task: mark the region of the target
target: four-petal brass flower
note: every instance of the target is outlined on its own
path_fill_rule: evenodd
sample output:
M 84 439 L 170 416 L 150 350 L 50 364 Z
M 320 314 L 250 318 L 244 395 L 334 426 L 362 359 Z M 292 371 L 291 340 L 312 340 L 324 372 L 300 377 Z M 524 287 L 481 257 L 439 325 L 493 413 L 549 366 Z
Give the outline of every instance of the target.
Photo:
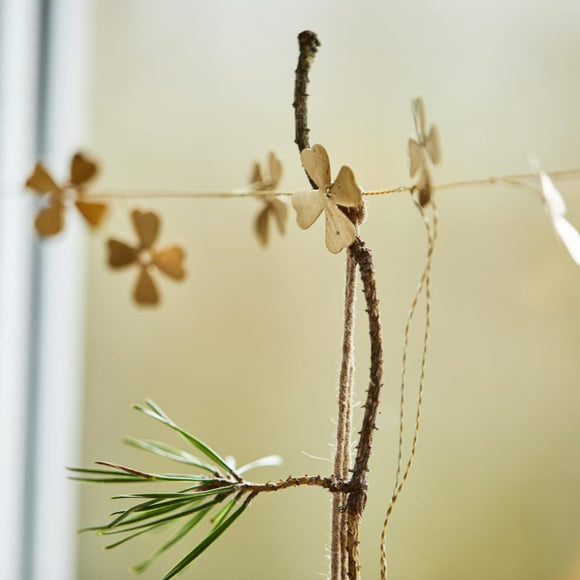
M 309 228 L 324 210 L 326 226 L 326 246 L 331 253 L 338 253 L 353 243 L 356 236 L 356 229 L 353 223 L 340 209 L 338 205 L 349 207 L 359 207 L 362 203 L 362 191 L 356 182 L 352 170 L 346 166 L 342 166 L 334 183 L 331 179 L 330 161 L 326 149 L 319 143 L 308 149 L 304 149 L 301 153 L 301 162 L 308 175 L 315 182 L 319 189 L 315 190 L 294 192 L 292 199 L 292 204 L 297 213 L 297 224 L 303 229 Z
M 564 199 L 552 180 L 546 172 L 540 170 L 539 174 L 542 188 L 541 193 L 543 203 L 550 219 L 555 232 L 568 251 L 570 255 L 577 265 L 580 265 L 580 232 L 565 218 L 567 209 Z
M 270 221 L 274 220 L 280 234 L 284 236 L 288 215 L 288 209 L 286 204 L 281 200 L 273 196 L 260 196 L 264 206 L 258 214 L 255 220 L 255 232 L 260 242 L 263 246 L 267 246 L 269 239 Z M 250 186 L 254 191 L 270 191 L 275 190 L 279 183 L 282 175 L 282 165 L 280 161 L 272 151 L 268 155 L 267 172 L 263 172 L 259 163 L 255 163 L 252 172 Z
M 58 185 L 42 163 L 38 162 L 25 185 L 40 195 L 47 195 L 48 201 L 47 206 L 40 210 L 35 220 L 35 228 L 41 236 L 51 236 L 60 232 L 64 226 L 64 216 L 65 204 L 68 199 L 73 200 L 76 207 L 90 226 L 95 227 L 100 224 L 105 214 L 107 207 L 104 203 L 87 201 L 85 197 L 85 185 L 95 177 L 98 171 L 97 164 L 78 152 L 72 157 L 69 181 L 63 185 Z
M 183 280 L 186 274 L 183 267 L 184 251 L 180 245 L 170 245 L 158 250 L 153 247 L 159 233 L 160 221 L 159 216 L 152 212 L 142 212 L 138 210 L 134 210 L 131 215 L 138 239 L 137 245 L 133 246 L 114 239 L 108 239 L 109 258 L 108 263 L 113 268 L 121 268 L 136 264 L 139 269 L 139 275 L 134 289 L 133 296 L 136 302 L 141 305 L 156 305 L 160 299 L 159 292 L 151 274 L 153 269 L 157 269 L 175 280 Z
M 433 164 L 439 164 L 441 160 L 441 154 L 438 128 L 434 124 L 427 135 L 426 129 L 425 112 L 422 99 L 419 97 L 412 101 L 412 111 L 417 138 L 417 140 L 410 138 L 408 142 L 408 147 L 410 162 L 410 176 L 413 177 L 420 171 L 419 182 L 416 188 L 418 192 L 419 202 L 423 208 L 430 202 L 432 190 L 430 177 L 427 160 L 429 159 Z

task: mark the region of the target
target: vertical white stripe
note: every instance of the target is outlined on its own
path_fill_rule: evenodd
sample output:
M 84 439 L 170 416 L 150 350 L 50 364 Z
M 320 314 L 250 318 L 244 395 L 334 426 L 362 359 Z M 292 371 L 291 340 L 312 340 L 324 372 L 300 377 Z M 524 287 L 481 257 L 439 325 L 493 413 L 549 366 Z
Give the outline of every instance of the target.
M 78 464 L 80 452 L 81 401 L 83 384 L 84 319 L 85 291 L 84 279 L 85 227 L 72 208 L 66 215 L 66 229 L 63 235 L 43 245 L 42 258 L 40 321 L 39 384 L 37 439 L 36 445 L 37 473 L 41 475 L 36 481 L 35 497 L 38 514 L 33 532 L 33 580 L 75 580 L 76 522 L 77 485 L 67 480 L 65 466 Z M 49 162 L 66 174 L 71 156 L 78 147 L 85 144 L 85 112 L 90 20 L 87 0 L 52 0 L 46 124 Z
M 32 230 L 22 226 L 31 222 L 32 210 L 31 200 L 3 199 L 5 192 L 0 192 L 0 510 L 2 524 L 0 528 L 0 578 L 20 578 L 23 529 L 25 452 L 26 448 L 26 399 L 29 375 L 28 360 L 30 352 L 30 291 L 32 244 Z M 39 17 L 36 0 L 1 0 L 0 5 L 0 183 L 19 183 L 33 163 L 35 150 L 35 116 L 38 74 L 37 66 Z
M 84 274 L 84 233 L 80 223 L 69 214 L 66 233 L 43 245 L 41 289 L 37 369 L 31 369 L 31 299 L 33 194 L 16 193 L 12 188 L 6 192 L 0 191 L 0 512 L 0 578 L 21 579 L 23 544 L 23 522 L 30 505 L 25 505 L 24 482 L 26 461 L 27 405 L 37 405 L 37 439 L 33 442 L 37 479 L 34 486 L 36 512 L 33 516 L 32 538 L 27 538 L 34 580 L 73 580 L 76 575 L 75 553 L 76 543 L 76 489 L 66 478 L 65 465 L 78 463 L 83 348 Z M 34 164 L 39 73 L 40 4 L 39 0 L 1 0 L 0 8 L 0 184 L 21 184 Z M 48 163 L 62 176 L 71 154 L 83 141 L 85 131 L 86 77 L 90 40 L 89 0 L 51 0 L 51 45 L 46 115 Z M 37 401 L 27 401 L 28 382 L 33 374 L 39 377 Z

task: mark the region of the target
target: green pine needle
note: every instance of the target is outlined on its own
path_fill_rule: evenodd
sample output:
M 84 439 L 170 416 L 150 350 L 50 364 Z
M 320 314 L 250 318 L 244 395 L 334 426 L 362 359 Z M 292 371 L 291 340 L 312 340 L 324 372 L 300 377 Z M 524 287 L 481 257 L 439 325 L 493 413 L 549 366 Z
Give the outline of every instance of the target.
M 213 511 L 212 527 L 202 540 L 165 575 L 164 580 L 168 580 L 185 569 L 222 535 L 246 509 L 256 492 L 250 494 L 238 508 L 234 508 L 247 492 L 241 475 L 255 468 L 281 465 L 281 458 L 276 455 L 267 456 L 249 463 L 236 470 L 233 461 L 228 461 L 199 439 L 176 424 L 153 401 L 146 401 L 145 406 L 135 405 L 136 409 L 171 428 L 203 454 L 205 461 L 188 452 L 162 442 L 128 437 L 123 440 L 127 444 L 157 456 L 201 470 L 205 475 L 196 474 L 152 473 L 114 463 L 97 462 L 98 468 L 68 468 L 72 480 L 93 483 L 120 483 L 124 484 L 170 482 L 187 482 L 188 486 L 178 491 L 135 493 L 125 493 L 114 495 L 112 499 L 135 500 L 132 506 L 111 513 L 112 520 L 108 524 L 86 528 L 80 531 L 93 531 L 103 536 L 118 535 L 124 536 L 107 545 L 105 549 L 112 549 L 143 534 L 176 524 L 173 534 L 144 560 L 131 568 L 133 572 L 140 573 L 146 570 L 154 561 L 191 532 Z
M 180 427 L 175 423 L 156 405 L 151 401 L 147 399 L 146 403 L 149 408 L 139 405 L 135 405 L 134 408 L 142 412 L 152 418 L 166 425 L 177 432 L 217 465 L 221 467 L 230 474 L 238 481 L 242 480 L 237 473 L 224 459 L 206 444 L 188 432 Z
M 131 568 L 132 571 L 138 574 L 143 572 L 161 555 L 189 533 L 203 520 L 210 510 L 212 508 L 207 508 L 202 510 L 182 525 L 173 536 L 152 553 L 147 559 Z
M 245 501 L 235 512 L 217 526 L 188 554 L 164 576 L 162 580 L 169 580 L 187 568 L 214 542 L 224 533 L 245 510 L 249 504 L 249 501 Z
M 190 454 L 179 449 L 161 442 L 141 440 L 130 437 L 123 438 L 124 443 L 174 461 L 191 465 L 216 475 L 216 471 L 214 467 Z

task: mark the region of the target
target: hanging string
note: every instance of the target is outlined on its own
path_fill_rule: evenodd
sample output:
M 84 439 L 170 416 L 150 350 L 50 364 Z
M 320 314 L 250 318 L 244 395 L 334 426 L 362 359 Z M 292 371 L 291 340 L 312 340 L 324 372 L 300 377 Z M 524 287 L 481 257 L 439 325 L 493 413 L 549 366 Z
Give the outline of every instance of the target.
M 271 196 L 282 197 L 290 197 L 296 192 L 292 191 L 263 191 L 257 192 L 244 190 L 220 191 L 145 191 L 109 191 L 97 192 L 92 195 L 101 199 L 133 198 L 237 198 Z M 480 187 L 504 182 L 508 183 L 521 180 L 538 178 L 538 173 L 528 173 L 524 174 L 514 174 L 484 179 L 469 180 L 435 185 L 431 188 L 436 191 L 468 187 Z M 378 196 L 412 192 L 415 186 L 399 186 L 382 190 L 363 191 L 363 196 Z M 580 169 L 551 172 L 550 176 L 555 179 L 562 179 L 580 177 Z
M 262 191 L 252 191 L 245 189 L 241 189 L 208 191 L 145 189 L 126 190 L 116 189 L 97 191 L 87 194 L 87 198 L 98 200 L 164 199 L 216 199 L 273 197 L 290 197 L 297 192 L 268 190 Z M 432 186 L 433 191 L 438 191 L 474 187 L 480 187 L 505 183 L 524 186 L 521 180 L 538 179 L 538 173 L 515 174 L 481 179 L 452 182 Z M 378 196 L 412 192 L 415 186 L 400 186 L 387 189 L 364 191 L 362 196 Z M 580 169 L 571 169 L 548 173 L 555 180 L 580 178 Z M 9 186 L 0 184 L 0 200 L 9 199 L 15 194 L 20 194 L 22 187 L 13 185 Z
M 431 201 L 432 211 L 432 222 L 423 207 L 415 201 L 425 225 L 427 238 L 427 252 L 424 268 L 407 317 L 404 333 L 404 341 L 401 374 L 399 433 L 397 468 L 394 487 L 383 525 L 381 537 L 380 554 L 381 580 L 387 580 L 387 568 L 386 535 L 389 521 L 396 502 L 402 490 L 410 472 L 416 452 L 421 419 L 427 352 L 430 328 L 431 308 L 431 293 L 430 278 L 433 254 L 438 232 L 438 224 L 437 207 L 433 197 Z M 404 424 L 404 412 L 406 381 L 407 359 L 410 329 L 423 288 L 425 291 L 425 326 L 423 338 L 423 344 L 414 431 L 409 456 L 401 478 L 402 466 Z

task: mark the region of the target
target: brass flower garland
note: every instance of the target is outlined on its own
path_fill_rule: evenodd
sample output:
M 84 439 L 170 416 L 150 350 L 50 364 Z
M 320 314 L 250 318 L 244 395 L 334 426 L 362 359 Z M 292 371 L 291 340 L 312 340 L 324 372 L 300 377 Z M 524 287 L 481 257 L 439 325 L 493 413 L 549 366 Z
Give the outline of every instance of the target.
M 408 151 L 411 177 L 418 176 L 418 181 L 412 187 L 365 193 L 358 185 L 351 169 L 347 165 L 341 168 L 335 180 L 331 180 L 330 161 L 326 150 L 320 143 L 303 150 L 300 155 L 302 166 L 317 189 L 290 192 L 298 226 L 303 229 L 311 227 L 321 214 L 325 214 L 326 247 L 332 253 L 339 253 L 354 242 L 356 231 L 354 224 L 339 206 L 353 208 L 361 206 L 363 195 L 377 195 L 406 190 L 414 193 L 421 208 L 429 205 L 434 188 L 428 164 L 440 164 L 441 150 L 438 128 L 433 124 L 427 133 L 423 100 L 419 97 L 412 101 L 412 111 L 416 137 L 408 139 Z M 86 189 L 100 171 L 97 163 L 78 151 L 71 160 L 69 179 L 62 185 L 58 184 L 42 162 L 37 163 L 24 185 L 44 198 L 45 205 L 39 210 L 34 223 L 37 233 L 45 239 L 63 231 L 67 206 L 73 204 L 90 227 L 94 229 L 102 223 L 109 208 L 99 194 L 87 195 Z M 133 294 L 134 302 L 142 307 L 160 304 L 160 295 L 151 273 L 155 268 L 176 281 L 186 278 L 183 266 L 185 251 L 181 246 L 173 245 L 162 250 L 153 251 L 148 236 L 154 231 L 156 237 L 160 219 L 158 214 L 151 212 L 144 214 L 136 210 L 130 215 L 140 240 L 137 246 L 131 246 L 114 239 L 108 241 L 109 258 L 108 263 L 111 268 L 118 269 L 135 263 L 141 268 Z M 283 174 L 282 164 L 274 152 L 269 152 L 265 168 L 254 162 L 248 188 L 263 205 L 254 220 L 254 231 L 261 246 L 268 246 L 273 222 L 281 236 L 287 232 L 288 208 L 276 190 Z M 464 185 L 478 185 L 502 182 L 531 189 L 541 197 L 556 234 L 576 263 L 580 266 L 580 235 L 574 226 L 565 218 L 566 206 L 562 196 L 547 173 L 536 168 L 535 173 L 540 179 L 540 190 L 520 180 L 526 176 L 511 176 L 468 182 Z M 215 197 L 233 197 L 241 195 L 233 191 Z M 452 187 L 457 184 L 448 184 L 440 187 Z

